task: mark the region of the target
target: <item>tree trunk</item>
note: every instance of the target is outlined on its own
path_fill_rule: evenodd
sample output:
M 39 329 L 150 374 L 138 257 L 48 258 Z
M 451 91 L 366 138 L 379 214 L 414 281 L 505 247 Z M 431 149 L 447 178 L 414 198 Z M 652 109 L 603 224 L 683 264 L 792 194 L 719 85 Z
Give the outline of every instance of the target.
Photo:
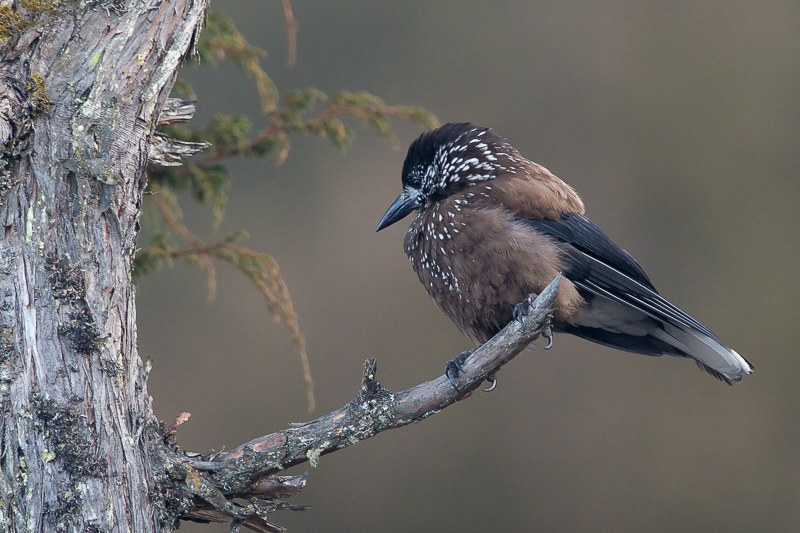
M 131 267 L 144 184 L 149 140 L 182 60 L 193 45 L 207 6 L 206 0 L 53 2 L 26 0 L 14 9 L 0 5 L 0 179 L 0 388 L 0 531 L 150 532 L 170 530 L 178 513 L 166 482 L 164 444 L 146 389 L 147 367 L 140 361 L 136 347 L 135 294 L 131 279 Z

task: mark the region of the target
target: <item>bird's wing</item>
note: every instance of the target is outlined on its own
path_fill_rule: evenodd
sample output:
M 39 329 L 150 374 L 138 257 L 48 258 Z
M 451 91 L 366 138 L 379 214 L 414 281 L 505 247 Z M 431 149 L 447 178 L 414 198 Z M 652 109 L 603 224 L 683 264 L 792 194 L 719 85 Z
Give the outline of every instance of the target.
M 716 336 L 702 324 L 660 296 L 641 267 L 632 256 L 615 244 L 590 220 L 582 215 L 562 214 L 559 220 L 525 218 L 525 223 L 561 242 L 568 264 L 565 274 L 576 286 L 589 292 L 637 309 L 655 319 L 701 332 L 716 340 Z

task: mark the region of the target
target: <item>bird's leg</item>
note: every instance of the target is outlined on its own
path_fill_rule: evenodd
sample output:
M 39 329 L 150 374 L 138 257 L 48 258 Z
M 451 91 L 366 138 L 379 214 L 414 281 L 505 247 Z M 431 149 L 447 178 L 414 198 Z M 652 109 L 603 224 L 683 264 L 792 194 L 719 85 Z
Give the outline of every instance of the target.
M 466 360 L 476 349 L 464 351 L 454 358 L 446 363 L 445 368 L 445 373 L 455 391 L 460 391 L 455 381 L 455 379 L 465 370 L 463 365 Z

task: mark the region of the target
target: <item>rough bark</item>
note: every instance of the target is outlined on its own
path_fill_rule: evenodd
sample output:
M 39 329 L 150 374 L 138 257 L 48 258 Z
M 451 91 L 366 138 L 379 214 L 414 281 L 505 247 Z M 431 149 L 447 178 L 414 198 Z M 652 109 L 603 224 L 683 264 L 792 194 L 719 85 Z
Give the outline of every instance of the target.
M 0 49 L 0 222 L 3 231 L 0 252 L 0 531 L 166 531 L 177 513 L 165 471 L 164 447 L 145 387 L 146 370 L 137 353 L 134 291 L 130 276 L 150 138 L 181 61 L 192 47 L 206 10 L 206 0 L 113 0 L 106 2 L 27 2 L 2 9 L 3 37 Z

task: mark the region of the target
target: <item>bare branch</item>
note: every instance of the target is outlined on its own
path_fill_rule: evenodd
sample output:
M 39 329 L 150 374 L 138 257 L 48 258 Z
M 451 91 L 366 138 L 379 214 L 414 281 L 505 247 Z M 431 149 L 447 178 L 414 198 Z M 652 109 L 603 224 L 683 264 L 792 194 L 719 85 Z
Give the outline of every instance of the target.
M 184 100 L 176 98 L 168 98 L 165 102 L 158 119 L 157 125 L 173 125 L 188 122 L 195 115 L 197 100 Z
M 162 166 L 182 166 L 182 161 L 208 148 L 212 144 L 204 142 L 190 142 L 174 139 L 157 131 L 150 139 L 148 147 L 148 155 L 149 163 Z M 188 122 L 194 115 L 196 111 L 196 101 L 186 101 L 176 98 L 167 98 L 158 119 L 158 125 L 173 125 Z
M 194 142 L 180 141 L 172 138 L 159 132 L 155 132 L 151 137 L 148 147 L 148 163 L 165 167 L 176 166 L 181 166 L 184 160 L 207 149 L 212 144 L 205 142 Z
M 365 364 L 360 393 L 351 402 L 339 409 L 308 423 L 292 424 L 291 428 L 257 438 L 229 452 L 182 459 L 194 478 L 207 475 L 204 491 L 195 489 L 199 485 L 195 480 L 193 493 L 203 497 L 202 493 L 208 493 L 216 515 L 227 513 L 226 505 L 219 501 L 219 492 L 227 498 L 248 498 L 258 494 L 263 497 L 263 487 L 276 487 L 271 476 L 289 467 L 307 462 L 316 467 L 321 456 L 352 445 L 384 431 L 401 427 L 426 418 L 468 396 L 489 376 L 493 375 L 541 334 L 548 326 L 553 313 L 561 278 L 560 274 L 534 301 L 528 313 L 519 321 L 513 321 L 494 337 L 474 351 L 464 364 L 464 371 L 457 379 L 459 390 L 454 390 L 447 377 L 443 376 L 398 393 L 391 393 L 380 385 L 376 378 L 376 360 L 371 358 Z M 229 520 L 249 514 L 243 507 L 237 507 L 235 513 L 229 514 Z M 292 490 L 302 488 L 295 478 Z M 219 491 L 210 491 L 208 487 L 217 487 Z

